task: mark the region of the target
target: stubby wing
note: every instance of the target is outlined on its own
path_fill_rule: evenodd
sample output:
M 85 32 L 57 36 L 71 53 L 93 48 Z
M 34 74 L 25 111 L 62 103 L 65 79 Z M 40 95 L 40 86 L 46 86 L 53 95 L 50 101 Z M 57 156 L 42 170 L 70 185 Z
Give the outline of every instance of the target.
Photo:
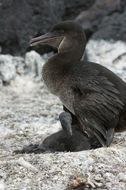
M 98 79 L 96 76 L 94 80 L 92 77 L 91 77 L 84 81 L 83 81 L 79 79 L 74 80 L 76 81 L 74 85 L 76 89 L 76 93 L 81 93 L 75 97 L 79 101 L 75 101 L 74 106 L 74 108 L 75 114 L 78 119 L 80 123 L 82 128 L 87 131 L 92 135 L 95 135 L 96 137 L 100 142 L 103 146 L 106 145 L 108 146 L 111 142 L 113 138 L 114 132 L 114 130 L 119 120 L 119 114 L 120 112 L 123 108 L 123 104 L 119 98 L 119 92 L 116 88 L 111 82 L 107 80 L 107 78 L 102 76 L 98 76 Z

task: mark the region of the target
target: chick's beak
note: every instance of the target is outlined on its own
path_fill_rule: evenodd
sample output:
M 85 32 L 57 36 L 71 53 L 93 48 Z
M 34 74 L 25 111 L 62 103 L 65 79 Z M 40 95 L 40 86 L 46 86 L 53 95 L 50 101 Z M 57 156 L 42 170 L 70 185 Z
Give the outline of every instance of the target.
M 54 47 L 58 48 L 60 44 L 64 37 L 53 33 L 54 32 L 49 32 L 41 36 L 33 38 L 32 40 L 31 38 L 30 45 L 30 46 L 34 46 L 42 44 L 47 44 Z

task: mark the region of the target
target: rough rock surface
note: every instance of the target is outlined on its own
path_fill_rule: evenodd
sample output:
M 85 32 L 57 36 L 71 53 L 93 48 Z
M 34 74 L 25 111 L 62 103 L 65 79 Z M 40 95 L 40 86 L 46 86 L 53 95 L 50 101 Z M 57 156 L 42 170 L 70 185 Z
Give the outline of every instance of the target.
M 112 38 L 113 39 L 123 40 L 126 41 L 126 33 L 125 29 L 126 17 L 126 0 L 120 0 L 87 0 L 58 0 L 60 1 L 52 0 L 38 0 L 40 1 L 28 0 L 17 1 L 9 0 L 0 0 L 0 46 L 2 46 L 2 53 L 6 53 L 20 55 L 31 49 L 29 46 L 29 40 L 33 37 L 45 33 L 53 25 L 63 20 L 75 19 L 82 25 L 86 32 L 88 40 L 92 34 L 94 39 L 99 38 L 108 39 Z M 55 49 L 48 46 L 43 48 L 39 46 L 33 48 L 41 54 Z
M 5 55 L 1 54 L 0 57 L 0 87 L 2 87 L 2 84 L 5 83 L 10 83 L 10 81 L 14 79 L 17 75 L 22 75 L 27 74 L 32 76 L 33 77 L 38 78 L 36 79 L 41 80 L 42 76 L 41 74 L 42 72 L 42 66 L 45 60 L 46 58 L 47 60 L 47 54 L 42 57 L 36 52 L 35 51 L 31 51 L 27 53 L 26 52 L 25 57 L 14 56 L 10 55 Z
M 96 39 L 109 39 L 122 40 L 126 41 L 126 32 L 125 28 L 126 18 L 126 1 L 124 0 L 96 0 L 95 2 L 89 9 L 82 12 L 76 17 L 76 19 L 83 27 L 86 32 L 87 36 L 90 37 L 93 33 L 93 38 Z
M 24 61 L 25 63 L 26 71 L 27 73 L 32 75 L 34 77 L 38 77 L 40 80 L 42 77 L 42 65 L 43 65 L 45 61 L 38 53 L 34 51 L 29 51 L 31 52 L 26 53 Z
M 121 7 L 120 3 L 122 2 L 119 0 L 96 0 L 94 4 L 93 3 L 92 7 L 87 10 L 80 13 L 81 14 L 77 16 L 76 20 L 80 22 L 85 30 L 92 30 L 93 33 L 94 26 L 96 28 L 103 18 L 104 17 L 114 12 L 115 11 L 119 11 Z
M 38 1 L 30 0 L 24 0 L 20 1 L 20 0 L 15 1 L 11 0 L 0 0 L 0 27 L 0 39 L 0 43 L 2 46 L 2 52 L 11 53 L 18 53 L 25 52 L 29 45 L 29 41 L 33 36 L 46 31 L 48 27 L 61 20 L 61 14 L 63 13 L 64 7 L 62 1 L 62 0 L 57 1 L 53 0 L 52 1 L 48 0 L 42 0 Z
M 59 22 L 64 19 L 72 19 L 76 17 L 80 12 L 81 11 L 87 9 L 93 2 L 93 0 L 73 0 L 75 1 L 69 0 L 71 1 L 63 0 L 41 0 L 37 1 L 33 0 L 15 0 L 17 1 L 11 0 L 0 0 L 0 44 L 2 47 L 2 53 L 16 54 L 20 54 L 26 52 L 26 50 L 29 46 L 29 40 L 34 36 L 39 35 L 45 32 L 53 25 Z M 41 52 L 47 50 L 41 48 Z
M 86 59 L 90 61 L 102 64 L 103 66 L 107 66 L 107 68 L 108 68 L 114 72 L 121 77 L 123 77 L 126 81 L 126 43 L 121 41 L 115 41 L 111 40 L 107 41 L 103 40 L 96 41 L 98 40 L 94 40 L 90 39 L 86 47 Z
M 53 25 L 63 20 L 76 19 L 82 25 L 86 32 L 88 39 L 93 34 L 93 38 L 113 39 L 124 40 L 126 41 L 126 33 L 125 29 L 126 17 L 126 0 L 89 0 L 57 0 L 59 1 L 53 0 L 38 0 L 40 1 L 28 0 L 17 1 L 11 0 L 0 0 L 0 46 L 2 46 L 2 53 L 6 53 L 19 55 L 24 54 L 27 50 L 31 49 L 29 47 L 29 40 L 33 37 L 45 33 Z M 39 46 L 34 48 L 40 53 L 44 53 L 53 49 L 48 46 L 43 48 Z
M 98 25 L 98 28 L 96 32 L 92 35 L 92 39 L 98 39 L 96 40 L 100 39 L 109 40 L 109 39 L 125 41 L 126 43 L 126 30 L 125 26 L 126 20 L 126 8 L 125 11 L 122 13 L 118 13 L 118 12 L 113 14 L 110 16 L 105 16 L 100 25 Z
M 74 18 L 84 10 L 87 10 L 94 2 L 94 0 L 89 0 L 91 1 L 87 0 L 73 0 L 75 1 L 71 0 L 67 1 L 69 0 L 63 0 L 64 2 L 65 7 L 63 17 L 62 15 L 62 20 L 65 20 L 76 19 Z
M 13 79 L 15 78 L 16 74 L 16 70 L 15 65 L 13 61 L 13 56 L 9 55 L 0 55 L 0 80 L 2 80 L 4 82 L 8 82 Z

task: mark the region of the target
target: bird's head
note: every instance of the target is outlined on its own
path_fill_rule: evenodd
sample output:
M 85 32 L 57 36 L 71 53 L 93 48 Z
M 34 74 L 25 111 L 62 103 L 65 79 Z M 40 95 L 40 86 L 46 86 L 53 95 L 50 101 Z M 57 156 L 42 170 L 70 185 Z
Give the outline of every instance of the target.
M 62 52 L 75 49 L 76 46 L 76 52 L 79 47 L 80 47 L 84 50 L 86 42 L 86 38 L 82 27 L 77 23 L 73 21 L 64 21 L 52 27 L 52 29 L 47 33 L 41 36 L 34 38 L 30 41 L 30 45 L 33 46 L 40 44 L 47 44 L 54 47 L 58 48 L 58 51 L 61 52 Z

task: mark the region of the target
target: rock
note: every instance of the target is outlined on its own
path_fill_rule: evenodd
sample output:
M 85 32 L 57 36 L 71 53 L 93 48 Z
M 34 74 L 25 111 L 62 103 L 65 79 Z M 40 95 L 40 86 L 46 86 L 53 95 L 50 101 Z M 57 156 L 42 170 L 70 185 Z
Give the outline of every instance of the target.
M 37 77 L 41 79 L 42 77 L 42 65 L 43 65 L 45 61 L 38 53 L 34 51 L 29 51 L 31 52 L 26 53 L 25 58 L 25 62 L 26 72 L 34 77 Z
M 0 190 L 5 190 L 5 187 L 4 183 L 2 179 L 0 179 Z
M 16 56 L 6 55 L 1 54 L 0 57 L 0 88 L 2 88 L 4 83 L 9 84 L 11 80 L 12 80 L 19 75 L 30 75 L 31 77 L 36 79 L 36 82 L 40 81 L 42 78 L 42 66 L 45 62 L 45 61 L 48 57 L 52 55 L 52 53 L 48 54 L 44 54 L 43 56 L 40 56 L 37 52 L 33 51 L 31 51 L 25 54 L 25 58 L 23 57 Z
M 25 73 L 25 65 L 24 58 L 22 57 L 13 56 L 13 62 L 16 67 L 16 73 L 20 75 L 26 74 Z
M 126 52 L 124 52 L 124 53 L 118 56 L 113 62 L 114 64 L 120 67 L 122 68 L 120 69 L 126 70 L 126 63 L 125 65 L 126 61 Z
M 24 54 L 29 47 L 29 42 L 32 37 L 45 33 L 50 27 L 64 19 L 69 19 L 73 18 L 79 14 L 79 12 L 83 10 L 88 8 L 93 1 L 94 0 L 90 0 L 90 4 L 88 0 L 74 0 L 76 1 L 69 0 L 71 1 L 63 0 L 41 0 L 37 1 L 33 0 L 23 0 L 19 1 L 19 0 L 15 1 L 11 0 L 0 0 L 0 44 L 2 47 L 2 53 L 16 54 Z M 41 53 L 43 53 L 48 50 L 48 48 L 44 49 L 41 46 Z
M 116 41 L 110 40 L 112 41 L 98 40 L 89 40 L 89 41 L 86 47 L 86 56 L 89 61 L 95 62 L 105 66 L 114 72 L 121 77 L 123 77 L 125 80 L 126 78 L 125 74 L 126 70 L 126 43 L 121 41 Z
M 126 11 L 123 13 L 115 13 L 110 16 L 106 16 L 102 21 L 100 25 L 98 27 L 97 31 L 92 35 L 92 39 L 96 39 L 99 40 L 97 39 L 111 40 L 109 39 L 117 40 L 121 40 L 126 42 L 126 30 L 125 26 L 126 20 Z
M 83 26 L 86 31 L 88 39 L 94 32 L 94 38 L 102 37 L 105 39 L 111 37 L 117 39 L 124 40 L 126 39 L 125 34 L 125 20 L 126 16 L 124 10 L 126 6 L 126 0 L 95 0 L 97 1 L 91 0 L 73 0 L 75 1 L 61 0 L 58 1 L 54 0 L 46 0 L 48 1 L 42 0 L 38 1 L 30 0 L 15 1 L 11 0 L 0 0 L 0 44 L 2 48 L 2 53 L 7 53 L 17 55 L 25 54 L 25 52 L 31 50 L 35 50 L 42 54 L 48 52 L 52 50 L 55 51 L 55 49 L 48 46 L 41 46 L 29 48 L 29 42 L 31 38 L 37 36 L 46 32 L 51 27 L 55 24 L 64 20 L 76 19 Z
M 113 12 L 119 12 L 123 10 L 124 6 L 122 6 L 122 1 L 124 0 L 96 0 L 92 7 L 87 10 L 80 13 L 81 14 L 77 16 L 76 21 L 78 21 L 83 27 L 87 34 L 88 35 L 93 33 L 98 30 L 100 24 L 106 15 L 107 16 L 111 19 L 111 14 L 113 14 Z M 111 27 L 111 25 L 109 24 L 107 25 Z M 126 3 L 125 4 L 126 6 Z
M 0 79 L 4 82 L 8 82 L 6 83 L 10 82 L 10 80 L 14 79 L 16 75 L 16 71 L 15 64 L 13 62 L 13 56 L 9 55 L 0 55 Z
M 0 55 L 0 77 L 1 83 L 0 81 L 1 85 L 0 86 L 1 86 L 3 82 L 8 83 L 15 78 L 17 74 L 21 75 L 25 73 L 25 67 L 24 58 L 22 57 L 13 56 L 9 55 Z
M 64 7 L 64 12 L 62 18 L 62 20 L 68 20 L 75 19 L 75 17 L 83 11 L 89 9 L 87 8 L 91 7 L 94 2 L 94 0 L 89 0 L 91 1 L 87 0 L 73 0 L 75 1 L 71 0 L 67 1 L 69 0 L 62 0 L 64 1 L 65 9 Z
M 2 53 L 12 53 L 10 54 L 17 53 L 24 53 L 29 46 L 29 42 L 32 37 L 39 34 L 44 32 L 52 25 L 56 22 L 60 21 L 64 8 L 64 3 L 60 0 L 59 1 L 53 0 L 52 1 L 48 0 L 42 0 L 38 1 L 30 0 L 15 1 L 11 0 L 1 0 L 0 13 L 0 27 L 0 39 L 0 44 L 2 45 L 2 49 L 3 49 Z
M 3 82 L 1 78 L 0 81 L 0 90 L 3 86 Z
M 48 55 L 49 54 L 45 54 L 41 57 L 38 53 L 34 51 L 29 51 L 31 52 L 26 53 L 25 58 L 17 56 L 5 55 L 0 55 L 0 88 L 2 88 L 4 82 L 7 83 L 8 83 L 16 77 L 18 76 L 16 75 L 26 75 L 26 74 L 31 76 L 35 78 L 40 81 L 42 77 L 42 66 L 47 58 L 48 56 L 52 55 L 52 53 Z

